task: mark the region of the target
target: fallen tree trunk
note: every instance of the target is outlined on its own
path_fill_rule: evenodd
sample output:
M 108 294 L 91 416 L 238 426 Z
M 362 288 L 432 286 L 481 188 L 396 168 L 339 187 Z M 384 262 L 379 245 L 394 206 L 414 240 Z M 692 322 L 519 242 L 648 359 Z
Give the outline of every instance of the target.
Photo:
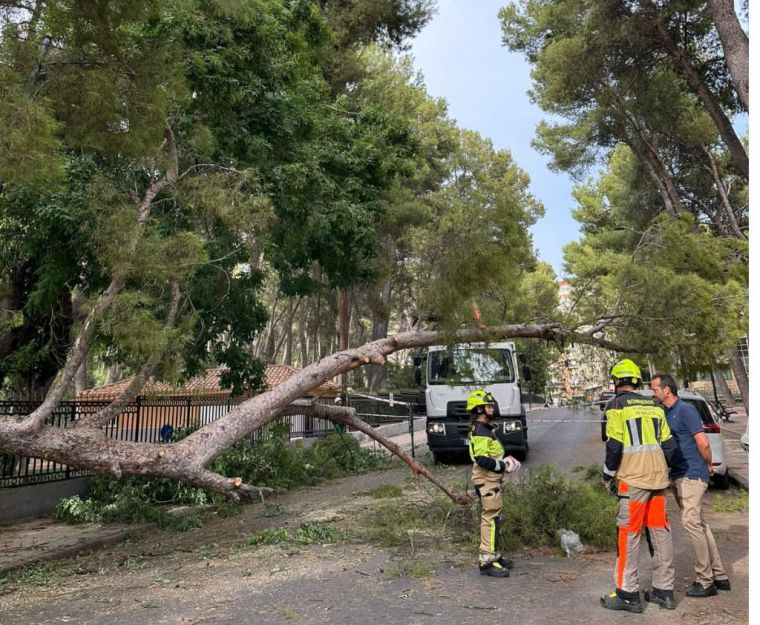
M 565 331 L 556 324 L 521 324 L 459 331 L 453 338 L 434 331 L 414 330 L 369 343 L 358 348 L 337 352 L 305 368 L 277 387 L 247 400 L 219 419 L 203 427 L 181 441 L 167 444 L 132 443 L 107 438 L 96 417 L 82 427 L 66 428 L 55 427 L 27 419 L 0 418 L 0 451 L 30 457 L 35 457 L 119 477 L 126 474 L 160 476 L 178 480 L 222 494 L 236 501 L 262 490 L 244 483 L 240 478 L 222 476 L 208 469 L 209 464 L 224 451 L 289 410 L 293 403 L 324 382 L 340 374 L 371 363 L 383 365 L 388 354 L 403 349 L 418 348 L 445 342 L 479 341 L 518 337 L 594 344 L 622 351 L 634 351 L 586 333 Z M 345 409 L 331 410 L 324 406 L 314 406 L 313 410 L 325 418 L 349 425 L 366 433 L 407 462 L 414 472 L 432 481 L 457 503 L 466 501 L 437 480 L 435 476 L 367 424 Z

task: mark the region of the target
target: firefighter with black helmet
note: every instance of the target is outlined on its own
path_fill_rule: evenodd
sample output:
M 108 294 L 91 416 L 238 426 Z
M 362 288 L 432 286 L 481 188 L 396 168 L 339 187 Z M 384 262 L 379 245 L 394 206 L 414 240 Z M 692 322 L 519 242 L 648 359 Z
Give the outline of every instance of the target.
M 466 408 L 472 418 L 468 440 L 469 455 L 473 463 L 472 479 L 481 507 L 481 516 L 479 558 L 479 570 L 482 575 L 505 578 L 509 576 L 509 571 L 512 567 L 512 561 L 504 557 L 500 550 L 500 517 L 503 506 L 501 484 L 503 475 L 520 469 L 520 463 L 511 456 L 505 456 L 504 449 L 496 434 L 497 425 L 494 423 L 495 401 L 492 395 L 483 390 L 476 390 L 469 395 Z
M 639 596 L 638 557 L 642 534 L 645 530 L 654 562 L 652 577 L 653 588 L 645 592 L 645 599 L 670 610 L 675 607 L 673 592 L 675 578 L 672 537 L 666 511 L 666 494 L 669 483 L 668 468 L 675 444 L 663 410 L 653 399 L 636 393 L 635 389 L 641 386 L 641 371 L 631 359 L 623 359 L 614 365 L 610 372 L 615 388 L 615 396 L 606 405 L 607 432 L 606 451 L 603 475 L 605 486 L 618 497 L 617 534 L 617 555 L 614 572 L 615 590 L 600 599 L 601 605 L 608 609 L 641 613 L 644 609 Z

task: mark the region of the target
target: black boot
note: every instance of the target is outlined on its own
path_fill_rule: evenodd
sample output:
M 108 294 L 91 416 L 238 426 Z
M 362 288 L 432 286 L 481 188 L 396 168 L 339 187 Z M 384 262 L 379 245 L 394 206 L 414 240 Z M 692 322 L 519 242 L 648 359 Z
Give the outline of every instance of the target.
M 634 593 L 625 592 L 620 590 L 616 590 L 611 593 L 600 598 L 600 602 L 602 607 L 613 610 L 618 610 L 627 611 L 635 613 L 642 613 L 643 609 L 638 592 Z
M 664 590 L 653 587 L 651 590 L 645 590 L 644 595 L 646 601 L 657 604 L 662 608 L 671 609 L 675 609 L 676 605 L 673 592 L 672 590 Z
M 731 584 L 729 578 L 723 579 L 713 579 L 714 584 L 718 590 L 731 591 Z
M 695 581 L 685 594 L 688 597 L 709 597 L 717 595 L 718 592 L 715 583 L 711 583 L 710 585 L 706 587 L 702 586 L 699 582 Z
M 498 560 L 492 562 L 485 565 L 480 565 L 479 570 L 481 575 L 504 578 L 509 577 L 510 574 L 508 569 L 501 565 Z
M 498 563 L 503 567 L 507 569 L 512 569 L 513 567 L 513 561 L 510 559 L 502 556 L 498 559 Z

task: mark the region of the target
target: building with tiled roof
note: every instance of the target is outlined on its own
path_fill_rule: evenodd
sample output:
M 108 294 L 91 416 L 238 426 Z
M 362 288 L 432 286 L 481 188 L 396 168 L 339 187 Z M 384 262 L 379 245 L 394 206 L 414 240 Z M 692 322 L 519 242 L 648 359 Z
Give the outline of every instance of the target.
M 225 369 L 219 367 L 209 369 L 178 387 L 164 382 L 150 382 L 143 387 L 139 396 L 112 421 L 103 428 L 109 437 L 138 442 L 154 442 L 168 438 L 176 428 L 192 429 L 204 426 L 226 414 L 243 398 L 232 398 L 229 390 L 221 387 L 220 379 Z M 83 391 L 76 396 L 77 414 L 81 417 L 99 411 L 123 392 L 132 381 L 131 377 L 115 383 Z M 291 415 L 283 418 L 289 422 L 291 437 L 312 436 L 314 431 L 329 431 L 332 427 L 331 423 L 306 415 Z M 296 367 L 282 365 L 270 365 L 266 367 L 265 378 L 267 389 L 275 389 L 299 371 Z M 323 399 L 330 400 L 338 396 L 340 387 L 332 381 L 328 381 L 303 394 L 316 400 Z
M 226 397 L 230 396 L 230 391 L 221 387 L 220 380 L 225 368 L 221 367 L 208 369 L 202 374 L 192 378 L 180 386 L 174 386 L 165 382 L 149 382 L 142 388 L 141 395 L 149 397 L 196 397 L 200 396 L 209 397 Z M 79 400 L 106 401 L 114 399 L 129 386 L 133 378 L 129 377 L 117 382 L 99 387 L 85 390 L 79 393 L 75 399 Z M 274 389 L 300 371 L 298 368 L 286 365 L 268 365 L 265 372 L 266 389 Z M 335 398 L 339 393 L 340 389 L 338 385 L 332 381 L 328 381 L 310 391 L 310 396 L 315 397 Z

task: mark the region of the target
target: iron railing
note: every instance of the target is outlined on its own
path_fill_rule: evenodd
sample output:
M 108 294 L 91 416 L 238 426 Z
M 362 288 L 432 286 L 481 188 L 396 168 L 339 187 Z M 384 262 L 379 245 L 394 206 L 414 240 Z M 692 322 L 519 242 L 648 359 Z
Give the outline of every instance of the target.
M 240 401 L 224 396 L 160 397 L 138 396 L 134 401 L 102 428 L 108 438 L 132 442 L 151 443 L 169 442 L 183 431 L 191 431 L 215 421 L 229 412 Z M 0 453 L 0 488 L 29 485 L 91 475 L 91 471 L 43 459 Z M 359 416 L 373 426 L 409 420 L 411 435 L 413 404 L 369 396 L 349 395 L 347 403 L 356 409 Z M 336 431 L 332 422 L 309 415 L 296 415 L 284 417 L 274 423 L 283 423 L 286 427 L 276 429 L 272 427 L 261 428 L 251 435 L 250 442 L 254 445 L 270 436 L 273 430 L 289 440 L 327 437 Z M 60 402 L 45 423 L 64 428 L 82 418 L 95 413 L 109 405 L 108 401 L 79 400 Z M 20 417 L 30 414 L 41 402 L 19 401 L 0 401 L 0 417 Z

